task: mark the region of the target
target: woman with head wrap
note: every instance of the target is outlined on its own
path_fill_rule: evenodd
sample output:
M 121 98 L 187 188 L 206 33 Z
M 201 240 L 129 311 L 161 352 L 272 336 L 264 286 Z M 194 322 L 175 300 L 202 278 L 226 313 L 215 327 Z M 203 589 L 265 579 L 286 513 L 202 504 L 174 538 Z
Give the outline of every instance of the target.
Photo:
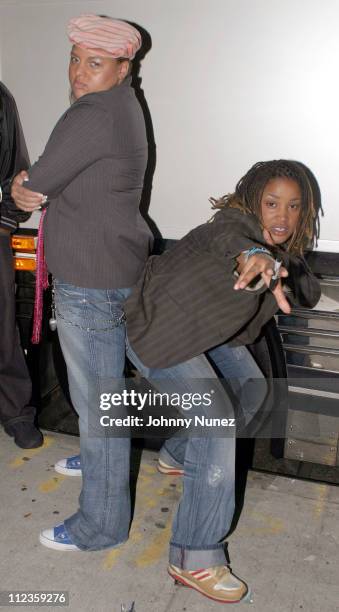
M 122 383 L 125 358 L 125 326 L 122 306 L 131 286 L 138 280 L 150 250 L 152 235 L 138 211 L 147 159 L 147 142 L 143 114 L 131 85 L 130 63 L 141 46 L 141 36 L 134 27 L 123 21 L 87 14 L 71 20 L 68 25 L 68 33 L 72 46 L 70 58 L 69 74 L 73 103 L 57 123 L 40 158 L 28 171 L 28 175 L 21 173 L 14 181 L 12 195 L 18 208 L 30 212 L 39 208 L 44 201 L 49 200 L 44 219 L 44 246 L 47 265 L 54 278 L 57 326 L 61 345 L 67 368 L 72 402 L 79 415 L 80 440 L 83 482 L 78 511 L 59 526 L 41 532 L 41 544 L 58 549 L 96 550 L 121 544 L 128 538 L 130 508 L 129 475 L 129 438 L 94 437 L 89 430 L 90 416 L 100 409 L 90 398 L 104 379 L 115 380 L 117 390 Z

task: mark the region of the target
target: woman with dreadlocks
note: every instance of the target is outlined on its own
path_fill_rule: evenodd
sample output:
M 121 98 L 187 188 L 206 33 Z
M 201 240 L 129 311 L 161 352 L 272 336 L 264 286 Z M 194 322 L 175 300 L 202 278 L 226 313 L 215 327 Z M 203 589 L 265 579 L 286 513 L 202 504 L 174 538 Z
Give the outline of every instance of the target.
M 287 160 L 256 163 L 238 183 L 234 192 L 218 200 L 211 199 L 213 208 L 219 210 L 210 221 L 194 229 L 162 256 L 149 259 L 142 279 L 126 304 L 130 344 L 147 367 L 165 368 L 184 361 L 234 337 L 238 344 L 246 344 L 257 337 L 263 324 L 269 320 L 279 307 L 287 313 L 291 310 L 285 295 L 286 289 L 292 292 L 291 298 L 304 306 L 314 305 L 319 298 L 319 284 L 308 268 L 302 254 L 306 248 L 311 248 L 318 233 L 320 200 L 315 201 L 310 172 L 300 163 Z M 284 278 L 285 291 L 277 280 L 279 266 L 279 276 Z M 252 288 L 251 283 L 260 274 L 261 282 Z
M 174 382 L 176 390 L 202 391 L 211 389 L 211 379 L 216 375 L 204 354 L 207 350 L 210 358 L 222 357 L 226 342 L 239 345 L 245 363 L 246 346 L 257 338 L 263 325 L 281 308 L 286 313 L 290 312 L 289 299 L 293 304 L 314 307 L 320 296 L 320 286 L 302 256 L 306 248 L 311 248 L 318 235 L 320 200 L 317 196 L 313 174 L 301 163 L 285 160 L 256 163 L 238 183 L 234 192 L 218 200 L 212 199 L 213 208 L 218 209 L 211 221 L 194 229 L 166 253 L 149 259 L 143 277 L 126 303 L 127 329 L 129 339 L 128 356 L 140 371 L 159 391 Z M 174 522 L 170 547 L 169 574 L 176 580 L 217 601 L 236 602 L 244 598 L 248 591 L 246 584 L 232 573 L 225 560 L 224 539 L 229 529 L 234 511 L 234 468 L 235 446 L 234 436 L 192 434 L 187 440 L 169 439 L 160 454 L 160 465 L 171 463 L 177 470 L 182 458 L 175 453 L 185 445 L 183 461 L 183 493 Z M 222 409 L 229 409 L 228 398 L 224 392 Z

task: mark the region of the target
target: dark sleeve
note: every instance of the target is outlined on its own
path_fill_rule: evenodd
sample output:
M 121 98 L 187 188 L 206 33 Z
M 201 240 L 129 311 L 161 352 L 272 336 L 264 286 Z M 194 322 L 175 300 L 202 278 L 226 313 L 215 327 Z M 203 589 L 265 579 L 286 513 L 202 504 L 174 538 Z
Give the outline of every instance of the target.
M 30 213 L 19 210 L 15 205 L 10 194 L 12 178 L 21 170 L 29 167 L 29 158 L 19 116 L 14 99 L 10 94 L 3 94 L 3 84 L 0 93 L 0 100 L 1 104 L 0 115 L 0 220 L 0 226 L 12 232 L 17 228 L 18 222 L 24 222 L 30 217 Z
M 294 255 L 287 253 L 279 253 L 284 265 L 288 271 L 289 275 L 284 281 L 284 285 L 287 285 L 290 291 L 288 297 L 294 306 L 298 306 L 312 308 L 318 303 L 321 295 L 321 290 L 319 281 L 312 272 L 303 257 Z
M 29 180 L 23 185 L 30 189 L 47 195 L 49 199 L 56 198 L 68 185 L 72 180 L 87 168 L 98 160 L 111 155 L 112 142 L 111 131 L 109 127 L 110 118 L 105 110 L 92 103 L 79 103 L 70 108 L 58 122 L 50 137 L 43 153 L 35 164 L 28 170 Z
M 217 214 L 211 224 L 212 236 L 212 249 L 215 253 L 224 257 L 233 258 L 237 257 L 240 253 L 253 247 L 264 247 L 269 250 L 271 249 L 265 242 L 258 220 L 253 215 L 241 213 L 241 210 L 228 208 Z
M 16 208 L 12 200 L 6 199 L 6 186 L 4 189 L 3 198 L 4 198 L 0 205 L 0 226 L 12 232 L 16 230 L 18 223 L 27 221 L 30 218 L 31 214 L 20 210 Z

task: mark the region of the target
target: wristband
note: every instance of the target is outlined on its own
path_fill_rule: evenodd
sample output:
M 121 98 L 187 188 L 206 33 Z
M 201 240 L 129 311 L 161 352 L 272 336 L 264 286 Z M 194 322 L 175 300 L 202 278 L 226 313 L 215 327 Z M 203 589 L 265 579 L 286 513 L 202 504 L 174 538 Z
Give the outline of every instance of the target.
M 267 248 L 263 247 L 253 247 L 249 249 L 244 251 L 243 252 L 245 256 L 245 261 L 247 262 L 250 257 L 254 255 L 259 253 L 268 255 L 273 258 L 272 254 Z

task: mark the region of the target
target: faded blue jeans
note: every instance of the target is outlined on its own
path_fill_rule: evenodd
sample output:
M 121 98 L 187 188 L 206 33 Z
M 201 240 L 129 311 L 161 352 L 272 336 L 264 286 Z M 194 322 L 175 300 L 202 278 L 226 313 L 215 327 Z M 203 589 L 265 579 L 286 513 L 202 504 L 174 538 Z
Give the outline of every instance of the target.
M 226 563 L 223 541 L 230 527 L 235 507 L 234 491 L 235 479 L 235 431 L 233 435 L 213 437 L 209 435 L 195 437 L 191 436 L 186 439 L 173 437 L 166 441 L 160 452 L 160 457 L 169 464 L 184 468 L 183 483 L 183 494 L 173 524 L 170 544 L 169 561 L 176 566 L 185 569 L 196 570 Z M 229 417 L 233 412 L 229 397 L 221 387 L 216 373 L 205 356 L 201 355 L 171 368 L 155 369 L 145 367 L 131 348 L 127 340 L 127 355 L 144 377 L 152 381 L 152 385 L 162 392 L 174 388 L 179 392 L 203 393 L 213 388 L 222 404 L 219 408 Z M 265 397 L 267 389 L 266 381 L 256 363 L 246 347 L 231 347 L 225 344 L 208 352 L 209 358 L 228 382 L 235 393 L 243 395 L 245 423 L 249 422 L 260 406 Z M 189 413 L 185 411 L 186 418 Z
M 243 426 L 247 426 L 257 412 L 264 399 L 267 392 L 267 384 L 260 369 L 251 354 L 245 346 L 235 346 L 231 347 L 226 343 L 211 350 L 206 353 L 213 367 L 219 374 L 222 378 L 226 380 L 238 402 L 238 407 L 237 418 L 241 417 Z M 160 457 L 165 463 L 179 468 L 183 468 L 185 457 L 187 439 L 172 437 L 165 442 L 160 451 Z
M 130 290 L 126 289 L 106 290 L 99 290 L 76 287 L 55 279 L 55 298 L 57 326 L 60 343 L 67 368 L 70 393 L 73 405 L 79 416 L 80 448 L 82 471 L 82 488 L 79 500 L 79 510 L 63 522 L 73 542 L 82 550 L 94 550 L 117 546 L 128 539 L 131 506 L 129 485 L 130 465 L 130 438 L 95 437 L 88 432 L 91 411 L 98 411 L 98 403 L 89 402 L 90 391 L 89 382 L 111 379 L 116 380 L 118 387 L 123 379 L 125 360 L 125 332 L 123 304 Z
M 166 385 L 175 383 L 177 390 L 183 392 L 196 392 L 197 385 L 220 386 L 216 374 L 205 356 L 201 355 L 174 367 L 160 370 L 146 368 L 140 361 L 126 340 L 123 312 L 123 303 L 130 289 L 100 290 L 75 287 L 55 280 L 56 311 L 59 339 L 67 366 L 71 398 L 79 417 L 81 463 L 83 479 L 78 511 L 64 522 L 73 542 L 82 550 L 94 550 L 117 546 L 127 540 L 130 520 L 129 464 L 131 439 L 106 436 L 96 437 L 88 435 L 90 411 L 98 411 L 98 402 L 89 402 L 88 381 L 107 379 L 116 380 L 117 390 L 121 388 L 126 350 L 129 358 L 145 377 L 151 379 L 161 391 L 166 390 Z M 167 442 L 163 451 L 179 462 L 184 461 L 184 492 L 174 521 L 170 549 L 170 562 L 183 568 L 197 569 L 226 563 L 222 541 L 229 528 L 234 513 L 234 477 L 235 437 L 201 437 L 182 440 L 173 439 Z M 224 345 L 210 352 L 210 358 L 217 362 L 218 368 L 224 376 L 226 366 L 229 375 L 233 366 L 233 377 L 240 373 L 246 381 L 249 375 L 257 377 L 262 376 L 246 348 L 236 349 Z M 257 397 L 249 409 L 251 416 L 259 406 L 265 394 L 264 388 L 262 397 Z M 222 392 L 229 414 L 232 410 L 227 393 Z

